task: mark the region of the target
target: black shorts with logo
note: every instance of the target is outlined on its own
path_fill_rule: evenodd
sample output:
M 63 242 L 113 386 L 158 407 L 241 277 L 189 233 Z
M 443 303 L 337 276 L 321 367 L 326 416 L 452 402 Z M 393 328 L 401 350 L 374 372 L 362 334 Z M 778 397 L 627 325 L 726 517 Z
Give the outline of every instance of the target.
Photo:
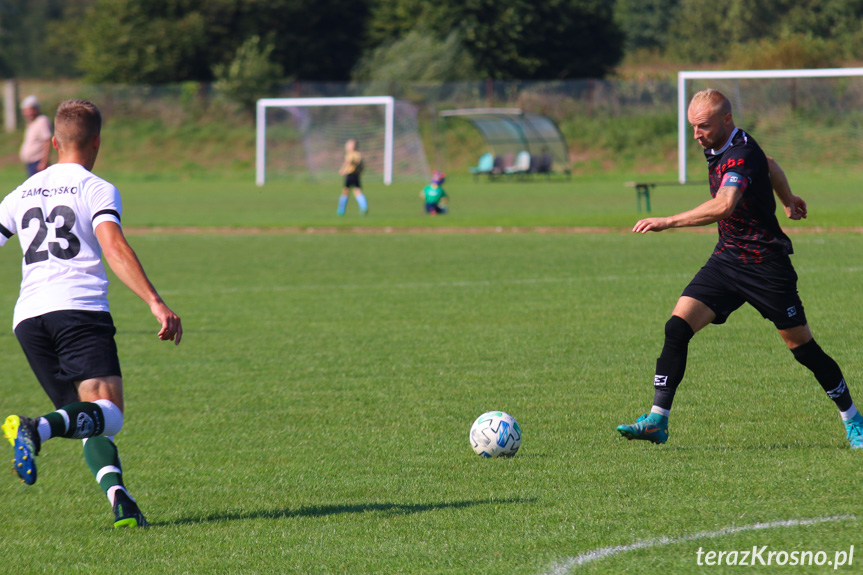
M 353 172 L 345 176 L 345 180 L 344 187 L 349 188 L 361 188 L 360 179 L 359 173 Z
M 121 376 L 117 349 L 114 337 L 116 330 L 109 312 L 74 310 L 64 310 L 49 313 L 21 321 L 14 331 L 34 373 L 56 408 L 79 401 L 75 383 L 91 378 L 107 376 Z
M 682 296 L 690 297 L 707 305 L 717 316 L 712 323 L 719 324 L 724 323 L 730 314 L 745 303 L 749 303 L 765 318 L 773 322 L 777 329 L 787 329 L 807 324 L 805 312 L 797 290 L 797 275 L 787 255 L 761 263 L 733 264 L 712 256 L 683 291 Z

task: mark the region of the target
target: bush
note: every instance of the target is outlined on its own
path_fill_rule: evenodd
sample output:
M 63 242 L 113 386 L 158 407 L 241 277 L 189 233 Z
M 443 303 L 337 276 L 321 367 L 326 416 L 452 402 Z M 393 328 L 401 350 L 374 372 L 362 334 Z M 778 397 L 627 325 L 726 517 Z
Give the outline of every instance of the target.
M 835 42 L 801 34 L 792 34 L 784 38 L 773 40 L 763 39 L 736 45 L 731 49 L 727 64 L 731 69 L 802 69 L 835 67 L 840 64 L 838 55 L 841 51 Z
M 374 49 L 359 61 L 352 74 L 355 81 L 391 81 L 442 82 L 468 80 L 477 77 L 473 59 L 463 46 L 457 33 L 452 31 L 445 39 L 438 39 L 432 33 L 415 29 L 399 39 Z
M 241 105 L 245 109 L 253 113 L 258 99 L 275 93 L 276 85 L 282 79 L 283 71 L 281 66 L 271 61 L 270 57 L 275 47 L 271 42 L 263 46 L 260 36 L 253 36 L 248 39 L 238 48 L 232 61 L 228 64 L 215 66 L 213 72 L 216 79 L 214 87 L 218 92 Z

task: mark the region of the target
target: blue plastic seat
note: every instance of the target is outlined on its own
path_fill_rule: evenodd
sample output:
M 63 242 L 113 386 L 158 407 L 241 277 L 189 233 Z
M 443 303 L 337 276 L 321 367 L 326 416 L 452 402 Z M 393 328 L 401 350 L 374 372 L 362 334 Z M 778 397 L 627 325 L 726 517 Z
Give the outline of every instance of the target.
M 490 153 L 484 153 L 479 159 L 477 165 L 469 168 L 471 173 L 475 175 L 475 179 L 480 174 L 490 174 L 494 167 L 494 156 Z

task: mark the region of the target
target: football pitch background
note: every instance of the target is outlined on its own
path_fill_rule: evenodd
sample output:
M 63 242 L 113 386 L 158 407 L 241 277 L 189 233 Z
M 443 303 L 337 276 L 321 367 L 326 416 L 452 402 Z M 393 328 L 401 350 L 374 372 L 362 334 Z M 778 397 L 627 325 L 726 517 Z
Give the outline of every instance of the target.
M 146 306 L 116 280 L 110 295 L 126 388 L 126 424 L 117 438 L 128 487 L 153 526 L 146 530 L 112 530 L 110 508 L 82 460 L 80 442 L 55 440 L 43 446 L 37 485 L 26 488 L 10 471 L 0 483 L 0 558 L 17 573 L 724 573 L 849 573 L 863 570 L 861 454 L 849 450 L 837 411 L 808 370 L 797 364 L 769 323 L 745 306 L 724 325 L 705 328 L 690 344 L 688 369 L 672 414 L 667 445 L 627 442 L 614 431 L 650 408 L 654 362 L 661 348 L 664 324 L 683 287 L 711 253 L 716 229 L 637 235 L 624 231 L 638 219 L 634 192 L 618 174 L 604 179 L 497 183 L 449 178 L 452 215 L 432 219 L 421 214 L 420 184 L 366 185 L 371 215 L 334 216 L 339 186 L 280 181 L 259 189 L 247 182 L 114 179 L 124 198 L 124 226 L 159 293 L 183 319 L 185 334 L 180 347 L 158 342 L 156 325 Z M 817 341 L 838 361 L 858 403 L 863 403 L 860 288 L 863 277 L 863 234 L 849 229 L 863 221 L 859 174 L 788 173 L 793 187 L 809 203 L 810 219 L 790 224 L 801 295 Z M 51 409 L 11 332 L 11 316 L 20 281 L 20 249 L 11 241 L 0 253 L 0 358 L 4 367 L 0 413 L 43 414 Z M 524 432 L 521 450 L 512 460 L 485 460 L 473 454 L 466 436 L 475 417 L 494 408 L 513 414 Z M 853 565 L 722 567 L 699 565 L 697 551 L 823 551 L 829 560 L 854 545 Z M 705 186 L 656 188 L 652 201 L 655 216 L 686 209 L 709 197 Z M 5 190 L 16 183 L 5 174 Z

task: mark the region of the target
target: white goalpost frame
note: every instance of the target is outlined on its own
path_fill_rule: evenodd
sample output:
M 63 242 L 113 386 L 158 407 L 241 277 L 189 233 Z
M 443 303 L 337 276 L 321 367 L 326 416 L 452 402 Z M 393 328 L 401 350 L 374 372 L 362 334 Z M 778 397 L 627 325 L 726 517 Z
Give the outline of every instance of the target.
M 391 185 L 393 177 L 394 120 L 395 104 L 395 99 L 390 96 L 372 96 L 368 97 L 324 97 L 302 98 L 272 98 L 258 99 L 256 107 L 256 182 L 259 187 L 265 184 L 266 156 L 266 108 L 277 107 L 285 108 L 292 107 L 348 106 L 365 105 L 385 105 L 385 130 L 383 180 L 385 185 Z
M 863 68 L 826 68 L 822 69 L 766 70 L 726 71 L 679 71 L 678 76 L 678 157 L 679 181 L 682 185 L 687 182 L 686 155 L 686 146 L 689 129 L 686 115 L 688 106 L 686 87 L 686 79 L 781 79 L 804 78 L 863 76 Z

